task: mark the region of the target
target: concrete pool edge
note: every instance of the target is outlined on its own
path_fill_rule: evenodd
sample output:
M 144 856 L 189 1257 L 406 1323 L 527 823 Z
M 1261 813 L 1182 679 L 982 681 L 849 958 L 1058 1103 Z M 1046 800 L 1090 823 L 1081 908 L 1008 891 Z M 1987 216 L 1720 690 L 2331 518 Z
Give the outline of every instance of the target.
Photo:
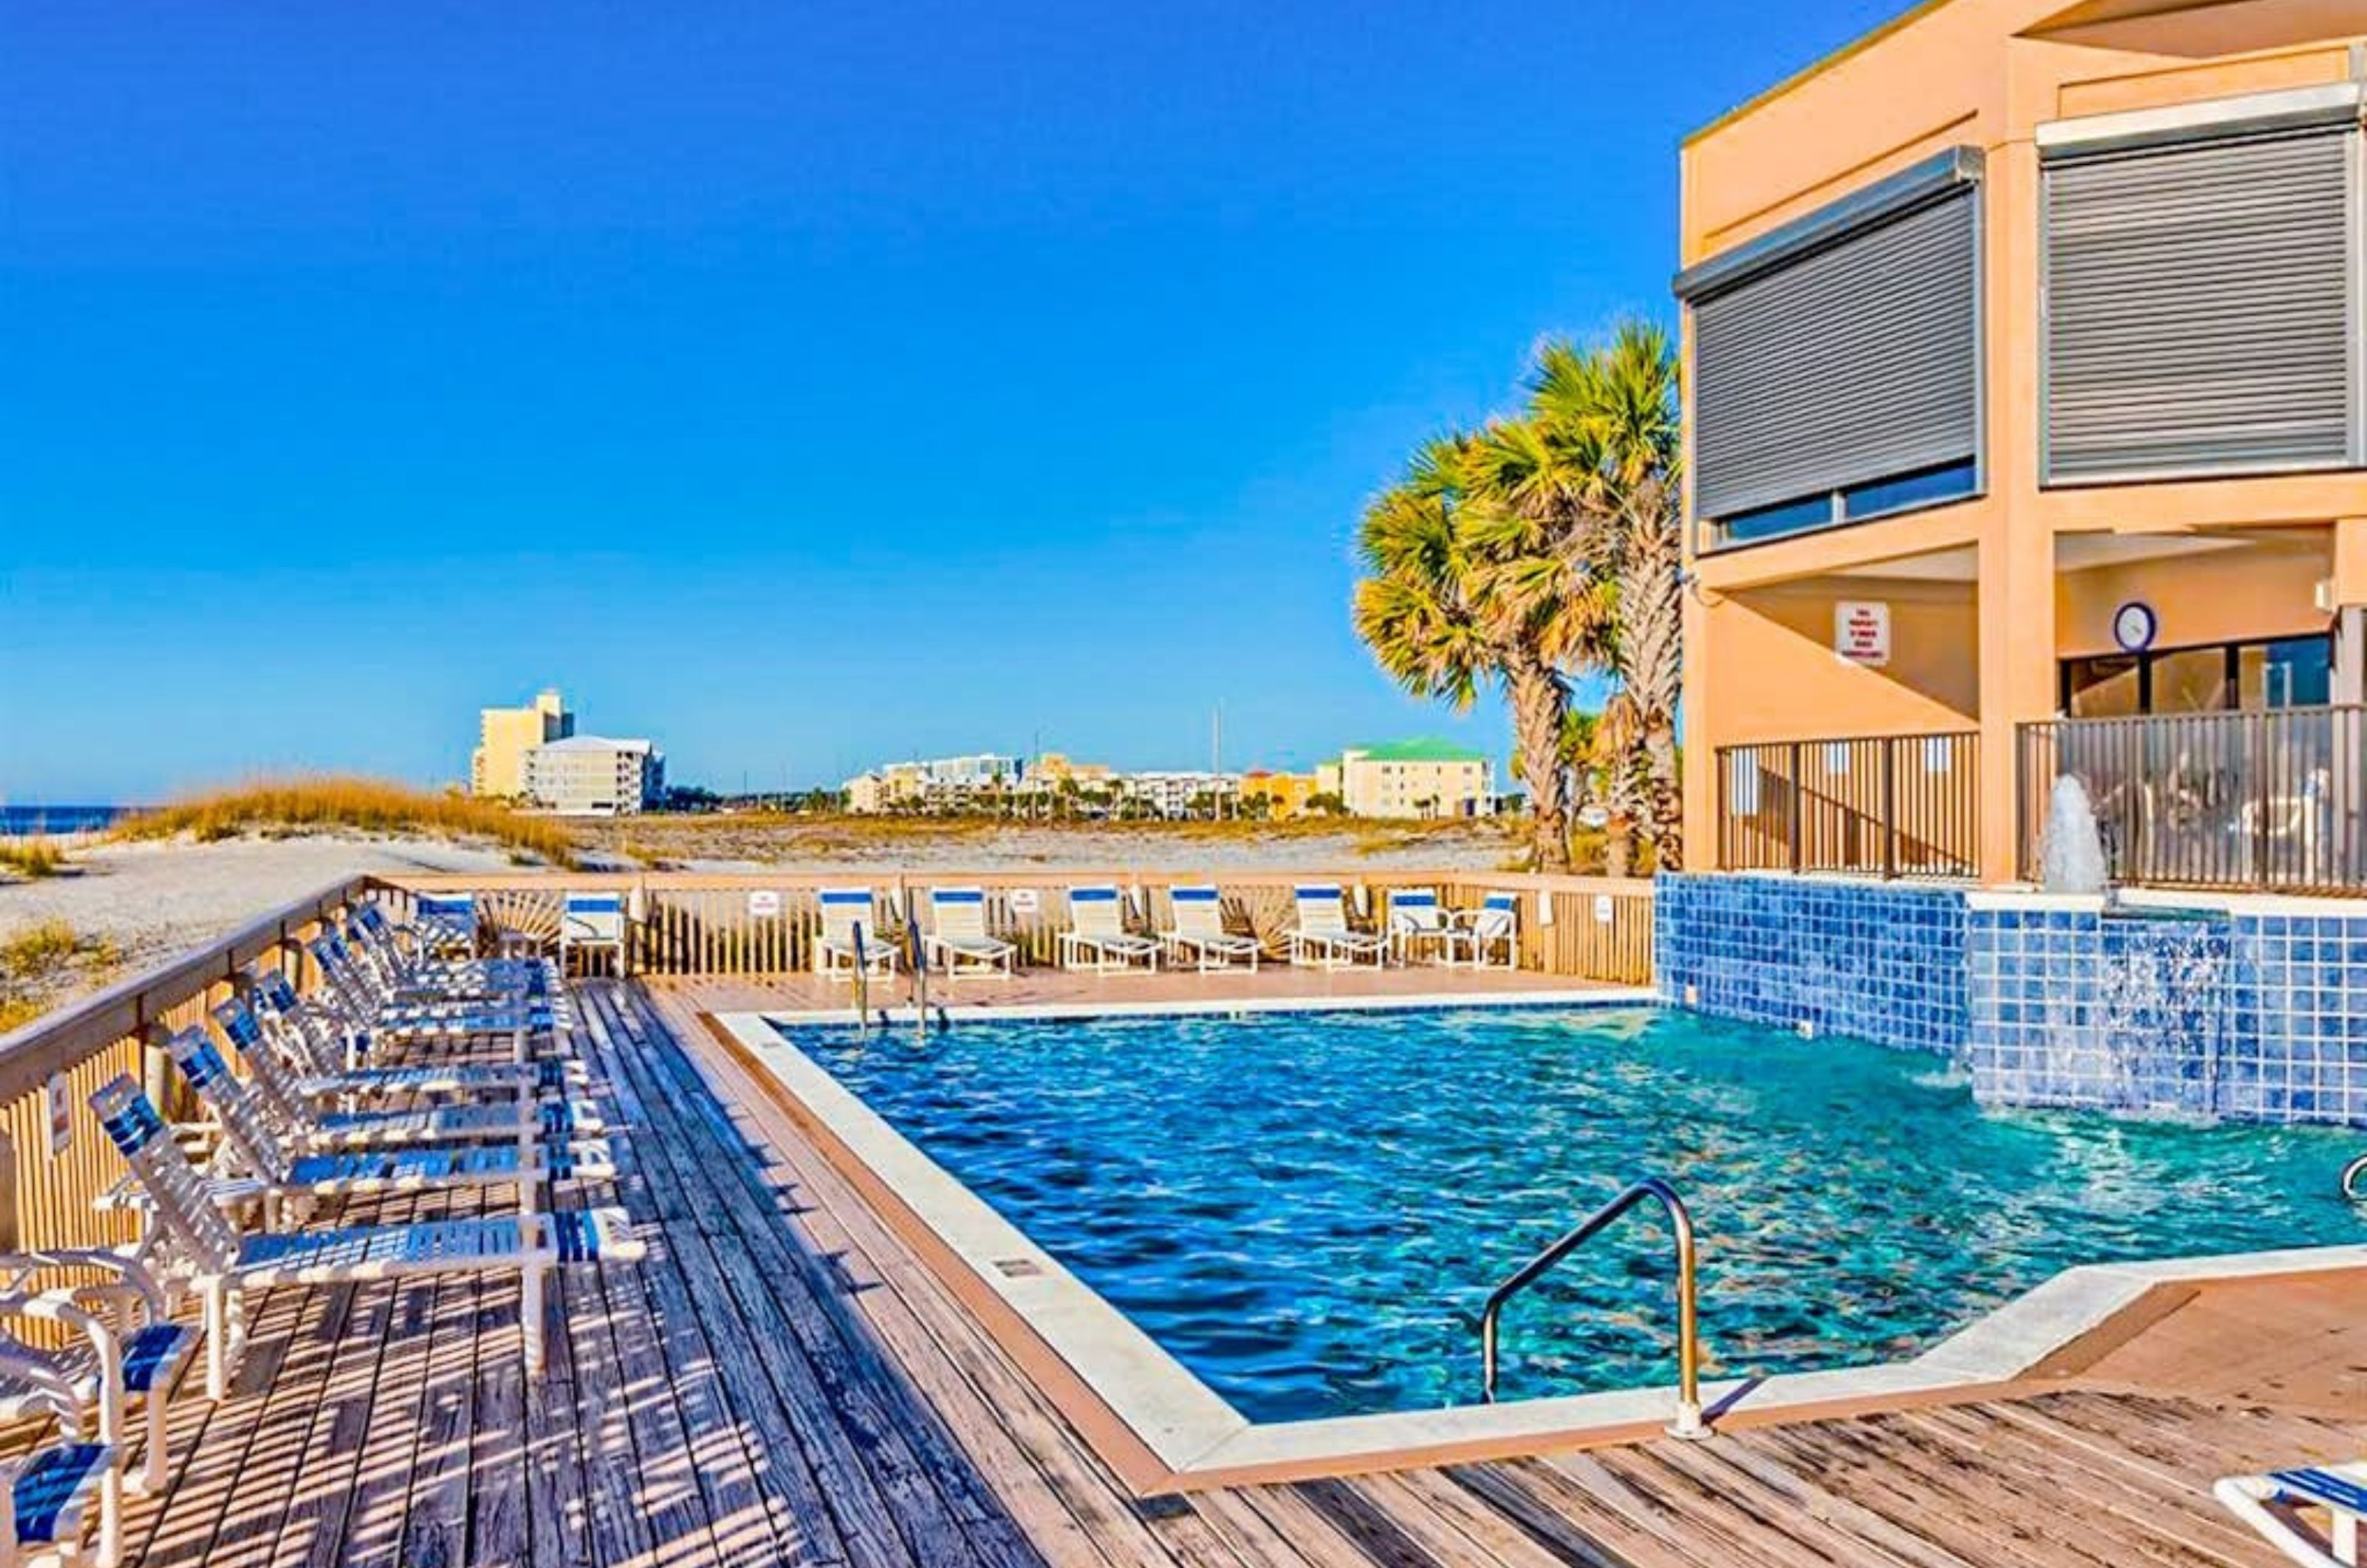
M 1071 1021 L 1090 1019 L 1230 1016 L 1248 1012 L 1377 1011 L 1420 1011 L 1444 1009 L 1612 1008 L 1661 1005 L 1662 999 L 1653 987 L 1592 985 L 1583 987 L 1481 993 L 1389 993 L 1368 995 L 1154 999 L 1140 1001 L 1092 1000 L 1072 1002 L 1002 1003 L 957 993 L 932 997 L 932 1007 L 946 1006 L 953 1018 L 993 1021 Z M 749 1016 L 796 1026 L 846 1026 L 853 1013 L 850 1007 L 829 1009 L 771 1010 Z M 900 1023 L 911 1023 L 913 1014 L 910 1004 L 878 1010 Z
M 712 1036 L 1013 1358 L 1128 1486 L 1142 1495 L 1629 1442 L 1660 1435 L 1673 1409 L 1674 1389 L 1657 1387 L 1481 1405 L 1282 1423 L 1251 1423 L 1125 1316 L 780 1035 L 764 1014 L 704 1015 Z M 2180 1290 L 2212 1281 L 2367 1269 L 2367 1245 L 2082 1266 L 2065 1270 L 1909 1360 L 1704 1385 L 1714 1419 L 1727 1429 L 2000 1396 L 2037 1377 L 2063 1379 L 2157 1319 Z

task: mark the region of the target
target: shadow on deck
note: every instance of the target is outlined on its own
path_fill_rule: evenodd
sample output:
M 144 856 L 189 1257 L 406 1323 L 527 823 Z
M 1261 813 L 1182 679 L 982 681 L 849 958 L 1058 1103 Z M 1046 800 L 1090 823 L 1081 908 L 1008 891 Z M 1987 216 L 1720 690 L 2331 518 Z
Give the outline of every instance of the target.
M 1275 1565 L 1279 1568 L 1719 1564 L 2266 1564 L 2269 1551 L 2219 1513 L 2207 1490 L 2215 1475 L 2360 1450 L 2351 1368 L 2367 1361 L 2367 1283 L 2339 1279 L 2293 1298 L 2264 1285 L 2240 1303 L 2198 1296 L 2070 1382 L 2021 1398 L 1761 1429 L 1720 1438 L 1135 1501 L 972 1318 L 697 1028 L 692 999 L 606 983 L 585 988 L 584 1052 L 611 1093 L 625 1201 L 653 1244 L 647 1261 L 568 1272 L 554 1292 L 551 1367 L 530 1383 L 521 1371 L 515 1285 L 447 1281 L 277 1292 L 264 1299 L 234 1395 L 214 1408 L 186 1393 L 177 1413 L 172 1486 L 131 1510 L 128 1561 L 142 1564 L 567 1564 Z M 437 1200 L 387 1210 L 386 1218 L 467 1212 Z

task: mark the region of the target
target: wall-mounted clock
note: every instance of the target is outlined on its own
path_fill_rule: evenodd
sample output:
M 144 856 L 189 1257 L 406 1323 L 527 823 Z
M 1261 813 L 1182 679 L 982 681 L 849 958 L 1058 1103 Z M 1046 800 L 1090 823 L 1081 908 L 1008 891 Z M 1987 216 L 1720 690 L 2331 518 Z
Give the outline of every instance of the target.
M 2131 653 L 2142 652 L 2153 644 L 2158 629 L 2157 618 L 2153 607 L 2140 600 L 2124 603 L 2115 612 L 2112 623 L 2114 638 L 2121 649 Z

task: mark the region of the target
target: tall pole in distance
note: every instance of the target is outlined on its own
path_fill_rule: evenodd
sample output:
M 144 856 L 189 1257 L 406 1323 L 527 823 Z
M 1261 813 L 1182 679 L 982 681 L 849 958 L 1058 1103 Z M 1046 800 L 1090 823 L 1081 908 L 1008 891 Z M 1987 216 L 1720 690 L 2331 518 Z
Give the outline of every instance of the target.
M 1222 736 L 1221 726 L 1221 702 L 1212 706 L 1212 818 L 1221 819 L 1223 816 L 1223 799 L 1221 792 L 1222 763 L 1221 759 Z

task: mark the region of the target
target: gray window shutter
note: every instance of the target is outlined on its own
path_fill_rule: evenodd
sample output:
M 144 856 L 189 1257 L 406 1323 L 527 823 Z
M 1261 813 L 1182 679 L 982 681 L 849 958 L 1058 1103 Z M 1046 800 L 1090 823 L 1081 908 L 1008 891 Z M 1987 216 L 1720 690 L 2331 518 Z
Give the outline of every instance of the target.
M 2044 469 L 2048 482 L 2337 467 L 2357 460 L 2354 284 L 2360 134 L 2355 122 L 2160 143 L 2050 151 L 2043 166 L 2044 298 Z
M 1710 520 L 1977 457 L 1980 434 L 1977 183 L 1960 179 L 1727 285 L 1690 292 L 1694 336 L 1695 511 Z

